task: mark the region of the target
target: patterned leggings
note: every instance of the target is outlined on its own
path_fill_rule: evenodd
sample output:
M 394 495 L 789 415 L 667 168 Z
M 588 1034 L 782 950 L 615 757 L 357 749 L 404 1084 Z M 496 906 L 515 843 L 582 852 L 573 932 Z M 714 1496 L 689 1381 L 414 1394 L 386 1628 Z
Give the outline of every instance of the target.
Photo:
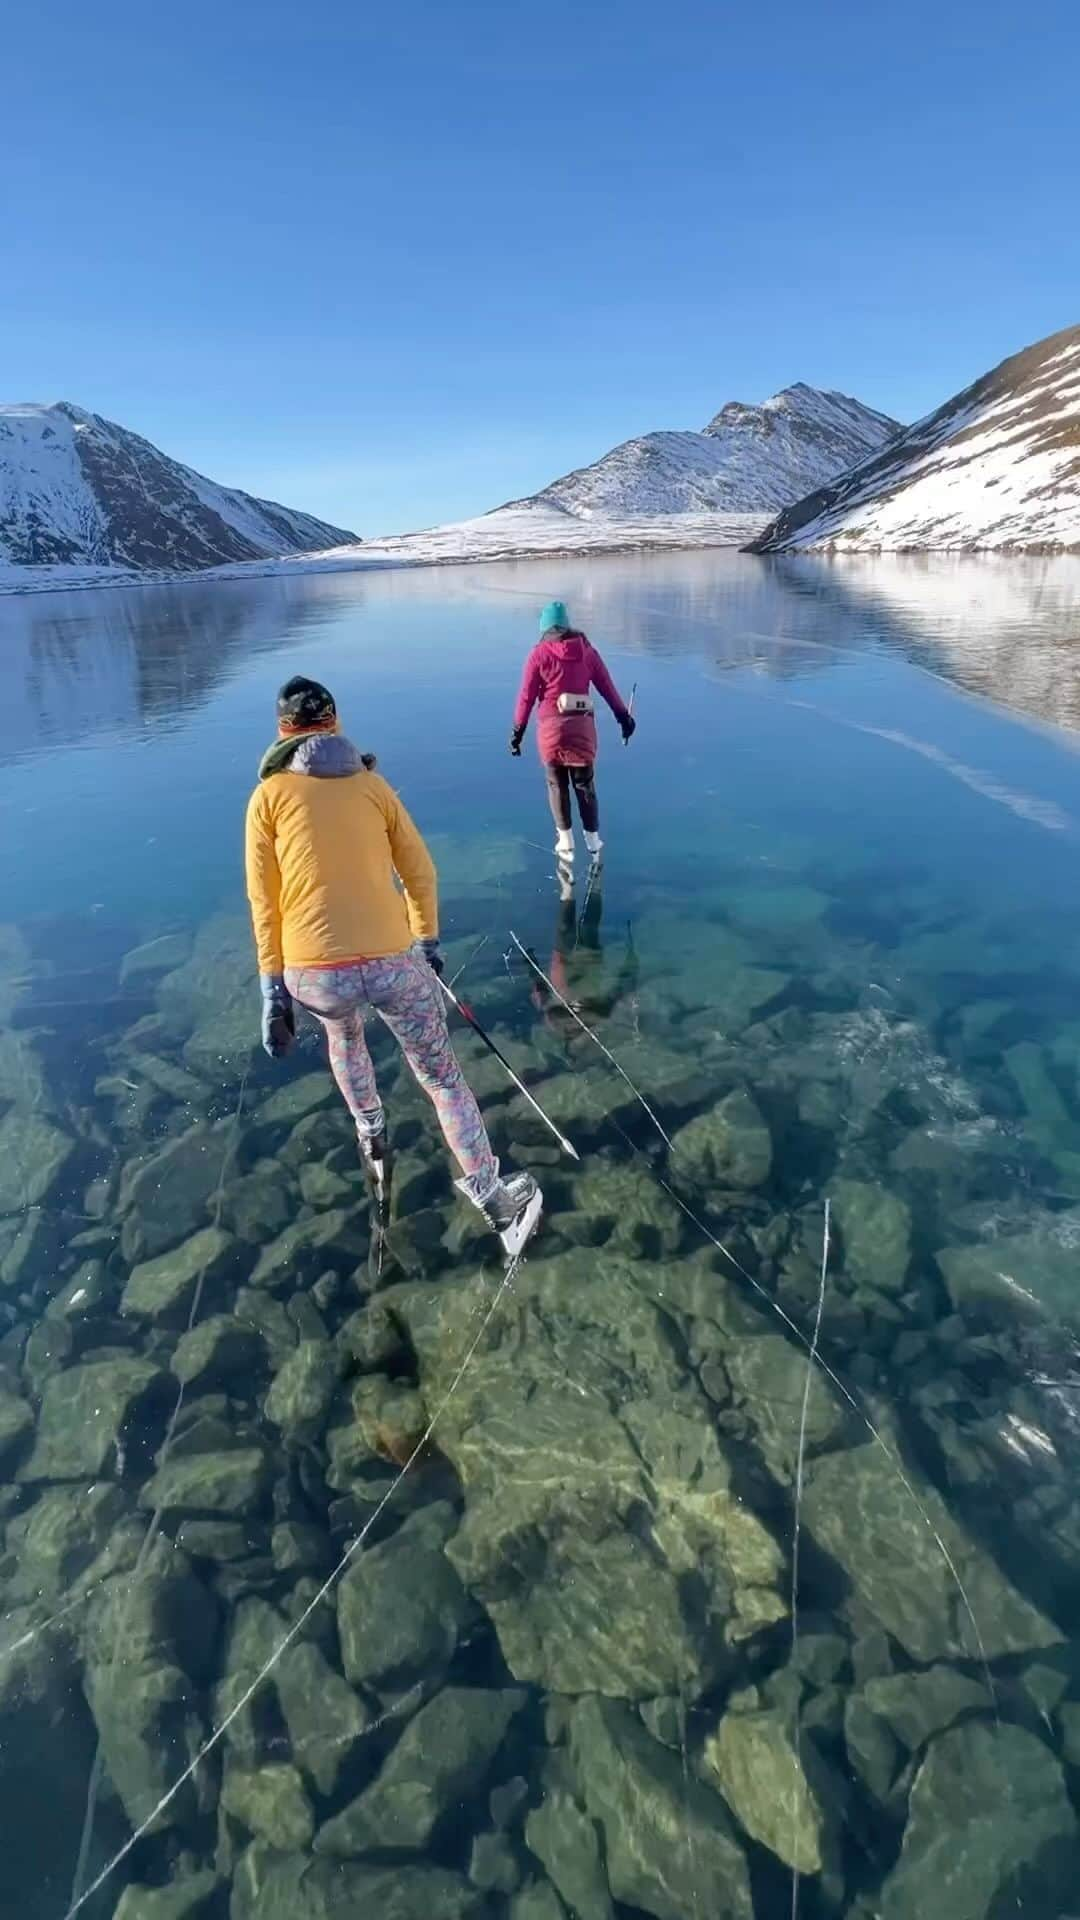
M 355 962 L 332 968 L 285 969 L 286 985 L 295 1000 L 313 1014 L 327 1030 L 332 1073 L 361 1134 L 379 1131 L 383 1123 L 382 1108 L 364 1032 L 365 1012 L 374 1008 L 397 1040 L 415 1077 L 433 1103 L 445 1140 L 465 1176 L 470 1197 L 482 1202 L 497 1184 L 499 1168 L 474 1096 L 463 1076 L 449 1037 L 444 1006 L 433 974 L 426 962 L 407 951 L 389 958 Z

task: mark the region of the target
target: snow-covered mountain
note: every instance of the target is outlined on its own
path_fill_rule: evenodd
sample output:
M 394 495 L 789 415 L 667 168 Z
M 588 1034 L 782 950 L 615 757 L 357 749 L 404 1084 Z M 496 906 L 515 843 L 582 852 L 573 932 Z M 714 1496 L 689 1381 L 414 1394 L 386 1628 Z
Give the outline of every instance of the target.
M 1057 333 L 1004 361 L 856 469 L 787 508 L 753 544 L 751 551 L 818 550 L 844 552 L 943 550 L 1080 550 L 1080 326 Z
M 745 515 L 770 513 L 880 450 L 902 430 L 897 422 L 844 395 L 796 383 L 757 406 L 734 401 L 724 406 L 703 431 L 658 431 L 625 442 L 588 467 L 574 471 L 512 507 L 540 506 L 586 520 L 710 513 Z
M 217 484 L 166 456 L 139 435 L 67 402 L 50 405 L 0 405 L 0 563 L 190 570 L 356 541 L 355 535 L 305 514 Z

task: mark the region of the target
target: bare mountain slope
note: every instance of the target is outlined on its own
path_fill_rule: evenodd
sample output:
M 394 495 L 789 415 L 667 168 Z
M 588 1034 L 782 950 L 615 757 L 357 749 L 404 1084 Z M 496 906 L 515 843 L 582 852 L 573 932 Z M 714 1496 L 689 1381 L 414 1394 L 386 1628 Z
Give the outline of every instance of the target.
M 842 552 L 1009 549 L 1080 550 L 1080 326 L 1056 334 L 1001 363 L 859 467 L 787 508 L 753 544 L 752 551 L 819 550 Z
M 54 564 L 188 570 L 341 544 L 357 536 L 305 514 L 217 484 L 166 456 L 142 437 L 81 408 L 62 402 L 52 405 L 0 406 L 0 562 L 28 565 Z
M 564 476 L 525 501 L 511 502 L 512 507 L 538 506 L 562 511 L 578 519 L 620 519 L 688 513 L 767 514 L 877 451 L 901 431 L 896 422 L 846 396 L 797 383 L 756 406 L 731 401 L 702 432 L 684 431 L 654 432 L 622 443 L 593 464 Z

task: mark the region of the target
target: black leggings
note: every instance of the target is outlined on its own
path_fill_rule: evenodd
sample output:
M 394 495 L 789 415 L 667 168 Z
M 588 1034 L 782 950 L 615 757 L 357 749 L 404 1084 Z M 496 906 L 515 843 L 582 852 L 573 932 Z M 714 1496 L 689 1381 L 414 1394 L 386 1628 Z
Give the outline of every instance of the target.
M 557 828 L 562 831 L 570 829 L 572 822 L 570 788 L 571 782 L 576 796 L 583 829 L 587 832 L 597 832 L 599 828 L 599 812 L 592 765 L 573 766 L 551 763 L 546 766 L 548 795 L 552 813 Z

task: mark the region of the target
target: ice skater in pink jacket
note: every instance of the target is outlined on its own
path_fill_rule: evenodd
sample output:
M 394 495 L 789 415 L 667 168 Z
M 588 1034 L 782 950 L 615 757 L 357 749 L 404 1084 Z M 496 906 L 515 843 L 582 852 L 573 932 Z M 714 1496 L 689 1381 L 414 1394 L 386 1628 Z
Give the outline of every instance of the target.
M 541 638 L 527 660 L 515 710 L 509 751 L 517 757 L 534 706 L 538 704 L 538 750 L 546 771 L 550 805 L 557 830 L 556 855 L 561 862 L 573 862 L 574 855 L 570 787 L 576 795 L 587 849 L 592 860 L 599 861 L 602 851 L 594 773 L 598 744 L 591 690 L 595 688 L 614 713 L 626 742 L 636 729 L 633 716 L 617 690 L 600 655 L 583 634 L 571 627 L 565 603 L 554 601 L 545 606 L 540 617 Z

